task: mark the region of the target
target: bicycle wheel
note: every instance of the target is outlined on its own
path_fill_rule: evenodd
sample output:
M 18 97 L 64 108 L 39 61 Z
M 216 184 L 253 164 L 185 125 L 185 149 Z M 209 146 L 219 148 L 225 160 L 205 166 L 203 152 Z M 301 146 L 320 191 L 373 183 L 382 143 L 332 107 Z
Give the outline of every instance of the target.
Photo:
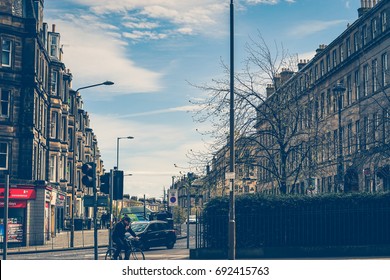
M 133 260 L 145 260 L 145 257 L 143 251 L 138 248 L 133 248 L 131 253 L 130 255 L 130 259 Z
M 113 260 L 113 256 L 115 252 L 115 249 L 113 248 L 109 248 L 111 249 L 108 249 L 105 255 L 105 260 Z

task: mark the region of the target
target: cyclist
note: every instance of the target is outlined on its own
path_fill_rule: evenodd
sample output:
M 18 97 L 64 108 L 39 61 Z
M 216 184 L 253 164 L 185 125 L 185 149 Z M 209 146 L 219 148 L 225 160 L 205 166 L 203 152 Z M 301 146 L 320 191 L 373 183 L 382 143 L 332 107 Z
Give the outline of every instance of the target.
M 116 243 L 116 250 L 113 256 L 114 260 L 118 259 L 119 253 L 120 255 L 121 250 L 125 250 L 125 260 L 129 260 L 130 252 L 131 254 L 131 249 L 129 245 L 125 239 L 125 235 L 127 231 L 128 232 L 134 237 L 138 239 L 137 235 L 135 233 L 131 228 L 130 224 L 131 220 L 128 216 L 124 216 L 121 220 L 121 221 L 116 224 L 113 231 L 112 236 L 113 241 Z

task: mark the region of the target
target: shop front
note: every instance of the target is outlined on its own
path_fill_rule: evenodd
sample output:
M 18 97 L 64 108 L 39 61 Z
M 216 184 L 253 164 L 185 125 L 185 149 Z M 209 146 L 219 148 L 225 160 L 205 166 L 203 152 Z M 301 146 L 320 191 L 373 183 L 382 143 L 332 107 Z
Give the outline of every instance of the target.
M 15 246 L 26 246 L 27 222 L 27 204 L 28 200 L 32 200 L 36 198 L 36 192 L 34 188 L 28 187 L 16 187 L 10 188 L 9 194 L 8 213 L 8 244 L 10 247 Z M 0 212 L 0 224 L 1 244 L 4 239 L 4 194 L 5 189 L 0 187 Z

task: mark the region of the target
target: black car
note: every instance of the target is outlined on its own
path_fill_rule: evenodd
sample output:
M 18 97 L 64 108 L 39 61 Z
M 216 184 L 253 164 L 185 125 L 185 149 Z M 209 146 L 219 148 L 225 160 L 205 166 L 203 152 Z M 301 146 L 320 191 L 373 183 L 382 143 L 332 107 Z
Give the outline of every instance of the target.
M 139 238 L 139 240 L 135 245 L 143 250 L 147 250 L 151 247 L 158 247 L 165 246 L 169 249 L 173 248 L 176 241 L 176 234 L 174 230 L 170 228 L 168 223 L 163 221 L 144 221 L 140 222 L 132 222 L 131 227 L 136 234 Z

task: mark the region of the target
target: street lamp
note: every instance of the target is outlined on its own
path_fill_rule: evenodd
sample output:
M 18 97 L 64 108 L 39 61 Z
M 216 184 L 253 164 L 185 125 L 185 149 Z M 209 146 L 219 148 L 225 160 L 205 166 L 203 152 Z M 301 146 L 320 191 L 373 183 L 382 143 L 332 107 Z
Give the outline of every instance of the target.
M 235 200 L 234 189 L 235 167 L 235 157 L 234 134 L 234 126 L 235 128 L 234 119 L 234 55 L 234 7 L 233 0 L 231 0 L 230 5 L 230 133 L 229 137 L 230 141 L 230 157 L 229 166 L 230 192 L 229 215 L 228 245 L 228 259 L 233 260 L 235 259 L 236 248 L 236 240 L 235 217 Z
M 134 137 L 130 136 L 126 136 L 128 137 L 117 137 L 117 156 L 116 167 L 118 171 L 119 169 L 119 140 L 122 139 L 134 139 Z
M 122 139 L 133 139 L 135 138 L 131 136 L 128 136 L 124 137 L 117 137 L 117 152 L 116 150 L 117 156 L 116 154 L 117 157 L 116 166 L 115 166 L 113 171 L 111 171 L 111 178 L 109 194 L 110 206 L 109 204 L 110 218 L 109 239 L 109 243 L 110 249 L 112 246 L 112 240 L 111 233 L 112 235 L 113 215 L 113 199 L 114 173 L 117 171 L 119 171 L 119 141 Z M 118 215 L 117 211 L 114 212 L 116 212 L 116 216 Z M 122 198 L 122 202 L 123 204 L 123 200 Z M 118 206 L 118 204 L 115 205 Z M 116 209 L 118 208 L 117 206 Z
M 122 197 L 121 204 L 121 211 L 122 211 L 124 204 L 123 198 Z M 128 173 L 130 174 L 126 174 L 122 175 L 125 177 L 127 176 L 131 176 L 134 174 Z
M 78 88 L 76 91 L 77 93 L 80 90 L 89 88 L 94 87 L 100 86 L 103 85 L 112 85 L 115 83 L 111 81 L 106 81 L 101 83 L 100 83 L 86 86 Z
M 343 137 L 341 121 L 341 114 L 343 103 L 343 95 L 346 90 L 346 89 L 342 83 L 338 83 L 334 86 L 333 91 L 338 101 L 338 147 L 337 168 L 337 182 L 338 190 L 344 190 L 344 165 L 342 140 Z
M 189 249 L 189 240 L 190 236 L 189 225 L 189 219 L 191 208 L 190 191 L 191 183 L 189 179 L 188 184 L 189 185 L 183 185 L 187 183 L 185 183 L 181 186 L 182 190 L 184 188 L 186 191 L 186 197 L 187 215 L 186 227 L 187 229 L 187 249 Z
M 75 154 L 77 149 L 76 148 L 76 125 L 74 125 L 73 136 L 72 134 L 73 150 L 73 173 L 72 196 L 72 201 L 71 222 L 71 228 L 70 243 L 70 247 L 74 247 L 74 232 L 75 230 L 74 223 L 76 203 L 75 199 L 76 199 L 75 195 L 76 189 L 76 165 Z M 75 92 L 77 93 L 78 91 L 89 88 L 105 85 L 112 85 L 115 83 L 111 81 L 106 81 L 104 82 L 90 85 L 78 88 Z
M 190 192 L 191 184 L 191 180 L 188 175 L 186 180 L 186 176 L 184 174 L 183 179 L 183 183 L 180 188 L 183 189 L 183 187 L 186 191 L 186 198 L 187 216 L 187 249 L 189 249 L 189 239 L 190 235 L 189 228 L 189 217 L 191 209 L 191 203 Z M 178 168 L 182 168 L 184 167 L 180 167 L 176 164 L 174 164 L 174 167 Z M 174 178 L 175 176 L 172 176 L 172 186 L 173 188 Z M 181 170 L 179 173 L 182 174 Z M 188 183 L 185 181 L 188 180 Z M 187 168 L 185 169 L 189 169 L 191 168 Z
M 120 171 L 119 170 L 119 140 L 124 139 L 134 139 L 134 137 L 130 136 L 126 136 L 128 137 L 117 137 L 117 153 L 116 170 Z M 116 204 L 116 216 L 118 216 L 118 204 Z M 122 206 L 123 204 L 123 198 L 122 200 Z

